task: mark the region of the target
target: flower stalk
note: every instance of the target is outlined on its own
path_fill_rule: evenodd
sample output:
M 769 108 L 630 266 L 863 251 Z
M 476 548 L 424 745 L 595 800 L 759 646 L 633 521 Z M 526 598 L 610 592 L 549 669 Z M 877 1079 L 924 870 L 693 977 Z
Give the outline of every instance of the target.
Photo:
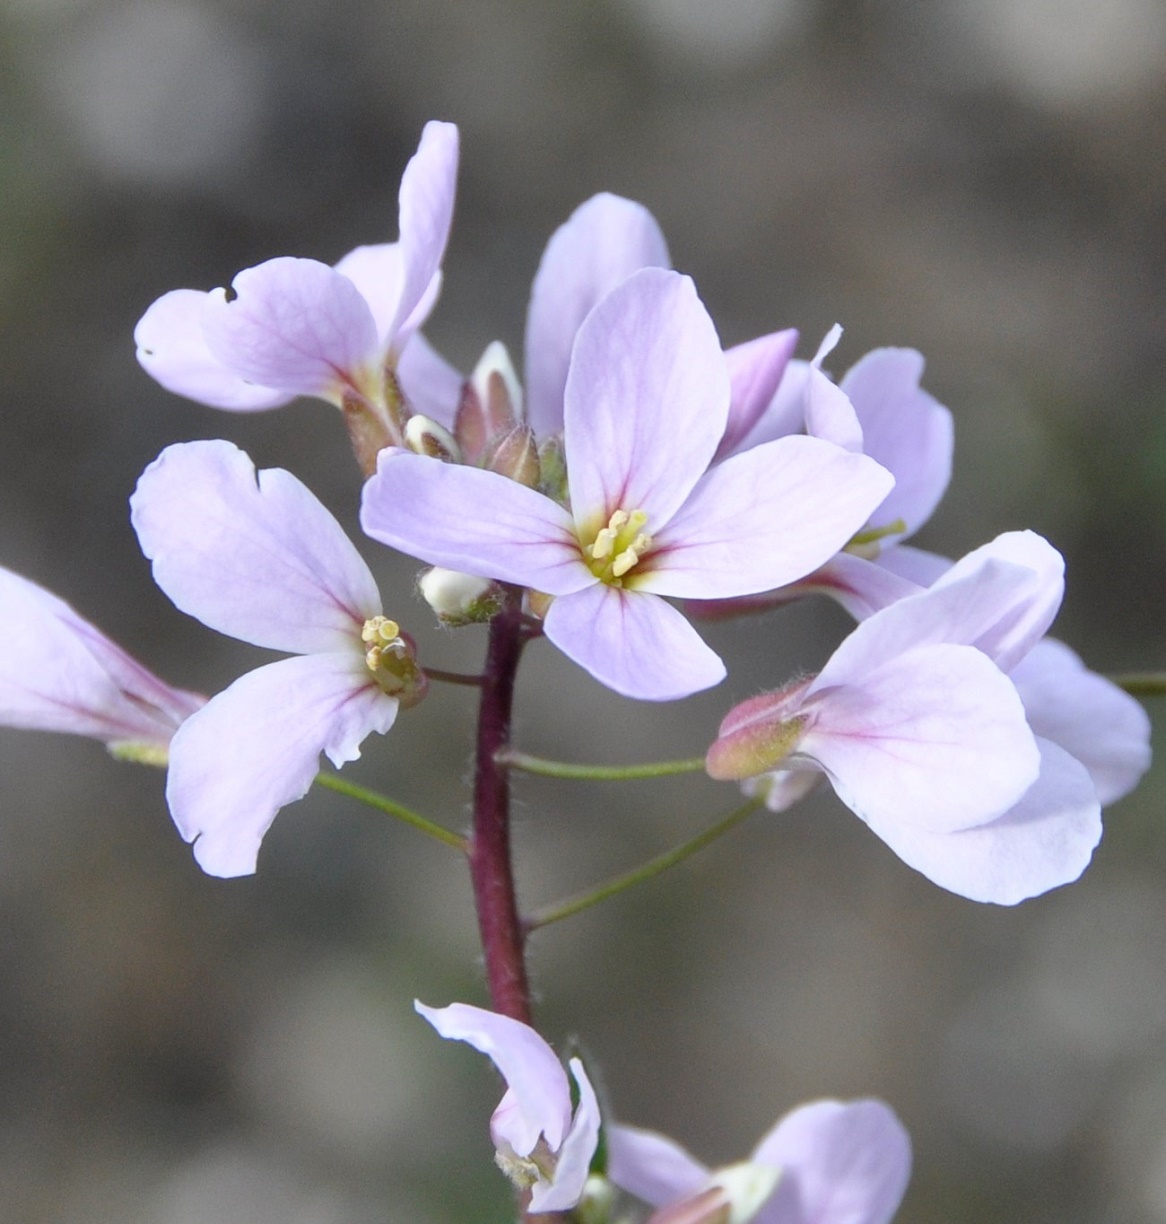
M 527 635 L 517 594 L 511 593 L 503 610 L 490 623 L 487 656 L 482 678 L 473 793 L 473 828 L 469 853 L 470 869 L 490 995 L 495 1011 L 526 1024 L 531 1024 L 530 994 L 524 958 L 525 932 L 518 914 L 510 845 L 510 786 L 508 769 L 499 763 L 498 756 L 509 740 L 516 673 Z

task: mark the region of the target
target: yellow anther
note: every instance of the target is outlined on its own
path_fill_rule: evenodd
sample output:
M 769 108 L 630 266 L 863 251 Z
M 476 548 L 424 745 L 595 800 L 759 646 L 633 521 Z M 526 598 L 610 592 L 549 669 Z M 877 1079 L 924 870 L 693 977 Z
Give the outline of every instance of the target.
M 622 586 L 622 578 L 636 565 L 651 546 L 652 538 L 641 530 L 647 523 L 647 515 L 641 508 L 630 511 L 618 509 L 611 514 L 606 526 L 598 530 L 593 542 L 583 548 L 584 556 L 590 560 L 592 572 L 603 581 Z
M 375 644 L 374 649 L 379 649 L 399 639 L 400 629 L 398 623 L 389 618 L 379 615 L 367 620 L 362 627 L 361 638 L 366 643 Z

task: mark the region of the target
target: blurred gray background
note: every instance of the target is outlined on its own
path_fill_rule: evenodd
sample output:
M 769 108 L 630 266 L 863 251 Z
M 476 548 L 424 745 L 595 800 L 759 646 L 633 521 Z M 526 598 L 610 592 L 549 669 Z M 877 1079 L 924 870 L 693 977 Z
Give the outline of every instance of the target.
M 879 343 L 914 345 L 928 356 L 927 385 L 957 416 L 956 472 L 950 494 L 919 543 L 955 554 L 1022 525 L 1044 532 L 1067 555 L 1071 585 L 1056 631 L 1102 671 L 1166 665 L 1162 619 L 1166 533 L 1166 6 L 1159 0 L 472 0 L 7 0 L 0 14 L 0 562 L 53 588 L 172 681 L 212 692 L 266 657 L 187 621 L 154 589 L 127 522 L 126 499 L 139 472 L 168 441 L 227 435 L 263 465 L 290 466 L 350 525 L 359 481 L 335 412 L 316 402 L 241 418 L 169 397 L 136 368 L 130 332 L 149 301 L 170 287 L 224 285 L 238 269 L 282 253 L 335 260 L 354 245 L 395 238 L 397 179 L 427 117 L 461 124 L 464 159 L 444 296 L 428 335 L 464 368 L 497 336 L 519 357 L 526 296 L 543 242 L 581 200 L 603 188 L 641 199 L 662 222 L 677 266 L 694 275 L 727 343 L 793 323 L 808 355 L 835 319 L 847 326 L 836 372 Z M 279 817 L 254 879 L 206 879 L 169 823 L 158 773 L 112 762 L 92 743 L 3 731 L 0 843 L 0 1216 L 19 1223 L 474 1224 L 508 1219 L 508 1188 L 491 1166 L 486 1123 L 499 1089 L 477 1054 L 441 1043 L 412 1013 L 410 1000 L 484 1002 L 465 873 L 455 854 L 331 794 L 315 794 Z M 674 874 L 534 939 L 540 1025 L 555 1040 L 579 1037 L 622 1119 L 668 1131 L 712 1163 L 740 1158 L 780 1113 L 816 1095 L 883 1095 L 912 1130 L 918 1162 L 901 1221 L 1166 1222 L 1166 839 L 1160 771 L 1108 815 L 1106 839 L 1082 883 L 1009 911 L 950 897 L 908 870 L 829 795 L 782 817 L 763 815 Z M 728 704 L 822 661 L 848 623 L 834 607 L 816 603 L 707 632 L 732 669 L 718 691 L 665 709 L 619 701 L 542 645 L 531 650 L 519 697 L 518 739 L 527 750 L 577 759 L 635 760 L 700 752 Z M 520 782 L 517 833 L 523 898 L 543 904 L 671 845 L 729 808 L 734 789 L 689 779 L 656 787 Z M 352 775 L 459 827 L 473 703 L 442 690 L 367 750 Z M 438 633 L 412 591 L 413 567 L 367 546 L 393 614 L 420 638 L 430 662 L 474 667 L 482 632 Z

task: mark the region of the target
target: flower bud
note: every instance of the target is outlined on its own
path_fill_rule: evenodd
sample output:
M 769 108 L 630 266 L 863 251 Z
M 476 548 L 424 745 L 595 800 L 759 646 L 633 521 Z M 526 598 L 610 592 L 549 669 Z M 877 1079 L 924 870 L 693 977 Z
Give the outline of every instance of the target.
M 809 714 L 799 713 L 789 716 L 798 705 L 802 694 L 811 682 L 812 677 L 795 682 L 784 689 L 762 695 L 742 703 L 729 712 L 721 724 L 717 739 L 709 749 L 706 758 L 706 770 L 713 779 L 739 781 L 774 769 L 797 748 L 809 721 Z
M 502 590 L 494 581 L 439 567 L 433 567 L 422 574 L 419 580 L 419 588 L 422 596 L 437 615 L 442 624 L 453 627 L 488 621 L 500 610 L 502 599 Z
M 540 466 L 539 489 L 547 496 L 565 505 L 568 495 L 566 463 L 562 437 L 555 435 L 544 440 L 539 447 L 539 460 Z
M 485 466 L 489 469 L 533 489 L 538 485 L 540 472 L 539 459 L 533 433 L 528 426 L 521 425 L 516 427 L 497 442 Z
M 488 346 L 464 388 L 456 418 L 454 431 L 467 462 L 477 463 L 498 440 L 513 430 L 522 417 L 522 391 L 505 346 L 496 341 Z
M 417 413 L 409 419 L 405 428 L 405 445 L 411 450 L 418 454 L 436 458 L 446 462 L 460 463 L 462 458 L 460 447 L 454 437 L 446 428 L 430 418 Z

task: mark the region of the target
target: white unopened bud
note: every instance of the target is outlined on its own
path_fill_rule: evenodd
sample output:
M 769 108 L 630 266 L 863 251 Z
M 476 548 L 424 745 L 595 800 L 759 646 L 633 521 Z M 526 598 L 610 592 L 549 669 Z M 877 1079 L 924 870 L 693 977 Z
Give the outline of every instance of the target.
M 436 421 L 421 414 L 416 414 L 409 418 L 405 428 L 405 443 L 408 448 L 418 454 L 440 459 L 447 462 L 461 462 L 461 452 L 457 442 L 449 430 Z
M 495 581 L 435 566 L 427 571 L 419 578 L 420 593 L 444 625 L 457 626 L 489 620 L 501 607 L 501 591 Z
M 469 379 L 486 411 L 488 418 L 496 422 L 500 432 L 523 419 L 523 399 L 522 388 L 505 345 L 498 341 L 492 341 L 485 350 Z

